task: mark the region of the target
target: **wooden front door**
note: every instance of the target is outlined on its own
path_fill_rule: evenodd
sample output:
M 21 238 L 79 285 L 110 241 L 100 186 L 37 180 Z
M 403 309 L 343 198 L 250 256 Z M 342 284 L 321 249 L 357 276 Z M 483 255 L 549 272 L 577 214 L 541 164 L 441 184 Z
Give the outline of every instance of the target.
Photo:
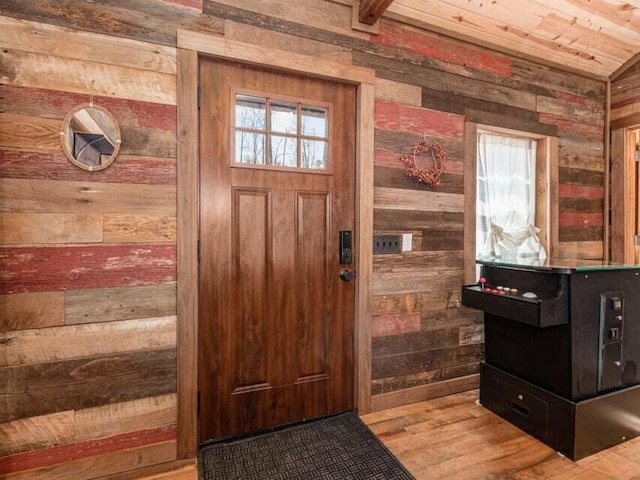
M 199 387 L 200 404 L 199 427 L 201 441 L 256 431 L 278 425 L 354 409 L 354 374 L 353 339 L 355 282 L 340 279 L 341 270 L 353 271 L 353 265 L 339 264 L 339 231 L 354 231 L 355 117 L 355 87 L 214 60 L 200 60 L 201 107 L 200 112 L 200 188 Z

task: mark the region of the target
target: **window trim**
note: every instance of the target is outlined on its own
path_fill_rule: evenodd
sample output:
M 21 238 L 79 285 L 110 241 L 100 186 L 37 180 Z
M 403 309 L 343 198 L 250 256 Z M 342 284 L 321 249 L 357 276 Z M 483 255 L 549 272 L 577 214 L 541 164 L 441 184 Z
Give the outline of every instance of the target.
M 477 132 L 532 139 L 537 140 L 536 157 L 536 213 L 535 224 L 540 229 L 539 238 L 546 249 L 548 257 L 552 257 L 558 250 L 558 138 L 524 131 L 515 130 L 470 122 L 465 123 L 464 151 L 464 262 L 463 271 L 465 283 L 473 283 L 476 279 L 476 251 L 475 246 L 476 224 L 476 207 L 477 157 Z

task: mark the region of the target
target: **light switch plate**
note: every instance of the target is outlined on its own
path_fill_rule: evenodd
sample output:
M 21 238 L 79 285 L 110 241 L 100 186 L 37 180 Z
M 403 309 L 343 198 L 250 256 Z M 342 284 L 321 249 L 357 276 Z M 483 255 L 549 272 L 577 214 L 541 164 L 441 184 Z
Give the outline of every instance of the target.
M 402 251 L 404 252 L 408 252 L 412 251 L 412 237 L 413 235 L 409 233 L 410 234 L 402 234 Z

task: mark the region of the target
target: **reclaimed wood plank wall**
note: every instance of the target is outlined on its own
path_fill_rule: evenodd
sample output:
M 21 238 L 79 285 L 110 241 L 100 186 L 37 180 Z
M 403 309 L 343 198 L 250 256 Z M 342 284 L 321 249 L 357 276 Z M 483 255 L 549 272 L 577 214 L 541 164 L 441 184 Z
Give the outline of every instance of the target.
M 375 231 L 381 233 L 414 233 L 414 252 L 374 257 L 372 390 L 377 408 L 472 387 L 482 354 L 481 314 L 460 306 L 463 254 L 463 143 L 465 120 L 560 137 L 560 254 L 599 258 L 602 252 L 604 84 L 384 20 L 378 36 L 351 30 L 351 1 L 277 0 L 237 1 L 162 0 L 106 1 L 4 0 L 0 6 L 0 200 L 0 413 L 0 472 L 12 478 L 31 478 L 43 470 L 48 478 L 89 478 L 175 459 L 175 297 L 176 185 L 175 32 L 178 27 L 225 35 L 230 38 L 376 69 L 375 160 Z M 91 174 L 74 168 L 62 155 L 58 138 L 61 119 L 72 106 L 86 102 L 89 95 L 116 115 L 123 132 L 122 156 L 108 170 Z M 441 187 L 433 193 L 406 178 L 398 156 L 423 136 L 444 143 L 450 160 Z
M 0 7 L 0 139 L 0 435 L 0 477 L 5 478 L 83 479 L 107 475 L 176 460 L 176 63 L 175 32 L 177 24 L 221 34 L 222 22 L 202 16 L 200 2 L 138 1 L 116 5 L 27 1 L 5 2 Z M 109 109 L 120 124 L 123 142 L 120 157 L 108 170 L 92 173 L 75 168 L 62 153 L 59 137 L 62 119 L 73 106 L 89 102 L 91 94 L 94 102 Z
M 611 131 L 625 127 L 634 127 L 640 125 L 640 60 L 611 82 Z

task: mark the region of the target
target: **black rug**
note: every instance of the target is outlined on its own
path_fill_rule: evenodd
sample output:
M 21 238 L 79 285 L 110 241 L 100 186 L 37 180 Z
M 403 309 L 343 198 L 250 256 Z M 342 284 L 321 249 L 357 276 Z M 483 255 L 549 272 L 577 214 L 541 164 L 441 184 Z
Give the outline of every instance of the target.
M 201 449 L 201 478 L 208 480 L 264 480 L 299 479 L 408 480 L 415 479 L 374 435 L 355 413 L 350 412 L 294 426 L 277 431 L 227 442 L 207 445 Z

